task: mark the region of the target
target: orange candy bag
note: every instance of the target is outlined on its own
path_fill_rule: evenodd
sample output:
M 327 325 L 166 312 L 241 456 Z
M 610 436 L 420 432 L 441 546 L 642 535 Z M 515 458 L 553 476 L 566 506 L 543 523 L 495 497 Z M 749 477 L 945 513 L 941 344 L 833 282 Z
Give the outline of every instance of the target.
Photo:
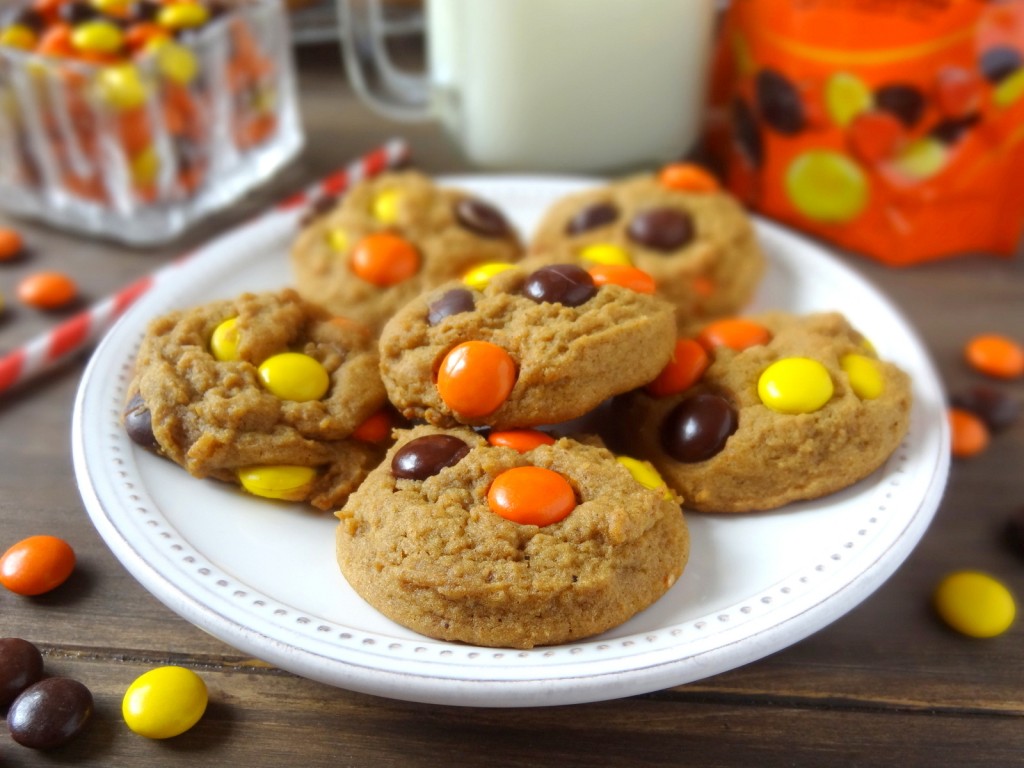
M 894 267 L 968 253 L 1015 254 L 1024 224 L 1024 80 L 1024 0 L 734 0 L 724 17 L 712 86 L 709 147 L 724 166 L 728 187 L 750 207 L 768 216 Z

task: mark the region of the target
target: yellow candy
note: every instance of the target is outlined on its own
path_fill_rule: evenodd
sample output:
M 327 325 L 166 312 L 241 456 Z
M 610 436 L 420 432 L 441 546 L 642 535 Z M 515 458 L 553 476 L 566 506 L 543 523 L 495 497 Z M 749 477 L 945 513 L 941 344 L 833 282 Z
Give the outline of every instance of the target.
M 1013 624 L 1016 611 L 1014 597 L 1003 584 L 991 576 L 980 572 L 964 570 L 952 573 L 940 582 L 934 594 L 935 607 L 940 616 L 950 627 L 963 634 L 978 638 L 989 638 L 1003 633 Z
M 246 467 L 238 469 L 236 474 L 240 483 L 245 490 L 254 495 L 267 498 L 290 501 L 300 501 L 306 498 L 310 485 L 316 477 L 317 471 L 311 467 L 288 465 Z
M 194 80 L 199 71 L 199 64 L 194 54 L 187 48 L 173 42 L 168 38 L 158 37 L 147 46 L 146 51 L 156 55 L 159 70 L 166 78 L 178 84 L 186 85 Z
M 513 264 L 501 263 L 486 263 L 472 269 L 463 275 L 462 282 L 469 288 L 482 291 L 490 282 L 493 277 L 498 274 L 512 268 Z
M 1024 93 L 1024 69 L 1020 69 L 1001 80 L 995 88 L 992 96 L 994 103 L 1001 107 L 1006 107 L 1016 102 Z
M 914 180 L 923 180 L 936 174 L 945 167 L 949 153 L 947 146 L 940 140 L 930 137 L 922 137 L 909 143 L 894 160 L 893 164 L 895 169 L 904 176 Z
M 101 99 L 114 108 L 127 111 L 141 106 L 146 103 L 148 96 L 148 91 L 139 74 L 138 70 L 130 64 L 105 67 L 99 74 L 97 83 Z
M 616 460 L 627 469 L 632 477 L 642 486 L 652 490 L 661 491 L 664 498 L 669 499 L 673 498 L 665 482 L 655 468 L 648 462 L 625 456 L 617 456 Z
M 372 206 L 372 212 L 375 219 L 381 224 L 390 225 L 397 223 L 399 216 L 401 193 L 395 189 L 381 191 L 374 199 Z
M 157 152 L 152 146 L 144 149 L 131 159 L 130 168 L 131 176 L 134 183 L 140 186 L 145 186 L 154 182 L 160 170 L 160 160 Z
M 851 74 L 843 72 L 838 72 L 830 77 L 825 88 L 825 96 L 826 106 L 830 116 L 837 125 L 845 128 L 855 117 L 871 108 L 873 101 L 872 91 L 861 79 Z
M 780 360 L 770 365 L 761 375 L 758 382 L 758 393 L 761 400 L 766 406 L 777 412 L 789 414 L 811 413 L 821 408 L 833 395 L 833 385 L 827 369 L 820 363 L 808 358 L 794 357 Z
M 209 12 L 203 5 L 193 2 L 181 2 L 164 6 L 160 11 L 157 17 L 157 22 L 162 26 L 175 30 L 196 27 L 206 23 L 209 17 Z
M 841 358 L 840 365 L 849 378 L 850 385 L 856 395 L 862 399 L 870 400 L 879 397 L 884 390 L 884 380 L 877 361 L 867 356 L 856 354 L 847 354 Z
M 124 44 L 124 34 L 119 26 L 111 22 L 103 20 L 94 20 L 78 24 L 73 30 L 71 36 L 72 45 L 79 51 L 93 53 L 111 54 L 119 52 Z
M 162 739 L 173 737 L 185 732 L 195 725 L 205 712 L 208 701 L 207 687 L 201 677 L 191 670 L 176 666 L 166 666 L 153 669 L 138 677 L 127 689 L 122 702 L 122 715 L 129 728 L 134 732 L 147 738 Z
M 235 361 L 240 359 L 239 350 L 239 333 L 237 325 L 237 318 L 229 318 L 218 325 L 212 334 L 210 344 L 211 352 L 218 361 Z
M 342 253 L 347 251 L 350 244 L 350 240 L 346 232 L 341 229 L 331 229 L 327 235 L 327 239 L 330 246 L 335 252 Z
M 623 248 L 614 244 L 598 243 L 587 246 L 581 250 L 579 255 L 582 260 L 591 264 L 632 266 L 632 262 L 628 252 Z
M 320 362 L 304 354 L 288 352 L 272 356 L 259 365 L 259 376 L 267 390 L 283 400 L 296 401 L 308 401 L 317 400 L 324 396 L 329 387 L 329 376 Z
M 861 213 L 868 201 L 868 180 L 861 168 L 852 160 L 841 153 L 829 150 L 810 150 L 796 157 L 787 169 L 784 181 L 786 192 L 793 205 L 804 215 L 813 220 L 839 223 L 852 220 Z
M 25 50 L 30 50 L 35 47 L 38 39 L 36 33 L 29 27 L 23 24 L 13 24 L 0 31 L 0 46 L 20 49 Z

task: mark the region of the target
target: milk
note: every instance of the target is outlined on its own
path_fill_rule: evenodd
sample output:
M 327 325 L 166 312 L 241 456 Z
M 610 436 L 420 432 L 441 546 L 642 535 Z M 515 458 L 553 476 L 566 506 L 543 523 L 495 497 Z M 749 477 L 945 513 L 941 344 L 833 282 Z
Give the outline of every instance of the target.
M 709 62 L 714 0 L 427 0 L 428 58 L 433 112 L 456 138 L 470 161 L 485 167 L 543 171 L 613 172 L 677 159 L 693 146 L 698 136 Z

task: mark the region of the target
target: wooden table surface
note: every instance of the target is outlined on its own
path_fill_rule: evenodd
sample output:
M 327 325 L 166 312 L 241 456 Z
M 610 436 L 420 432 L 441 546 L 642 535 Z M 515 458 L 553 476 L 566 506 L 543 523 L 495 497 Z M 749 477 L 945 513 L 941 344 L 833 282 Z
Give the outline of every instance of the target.
M 1024 621 L 993 640 L 972 640 L 949 631 L 933 615 L 929 600 L 937 581 L 953 569 L 976 568 L 993 573 L 1024 597 L 1024 561 L 1002 537 L 1005 521 L 1024 504 L 1024 420 L 996 438 L 983 456 L 954 462 L 943 502 L 922 542 L 897 572 L 863 603 L 815 635 L 756 663 L 694 683 L 621 700 L 537 709 L 467 708 L 410 703 L 341 690 L 295 676 L 241 653 L 173 614 L 136 582 L 108 549 L 87 517 L 71 467 L 70 430 L 73 401 L 85 361 L 83 357 L 0 399 L 0 549 L 37 532 L 58 535 L 73 543 L 78 567 L 68 583 L 42 598 L 24 598 L 3 590 L 0 596 L 1 636 L 20 636 L 40 646 L 48 674 L 74 676 L 95 695 L 96 713 L 83 734 L 60 749 L 42 755 L 0 738 L 0 765 L 176 766 L 380 766 L 527 765 L 876 766 L 1009 766 L 1024 762 Z M 0 324 L 0 350 L 10 350 L 60 319 L 20 306 L 13 295 L 20 276 L 54 267 L 73 274 L 87 299 L 97 299 L 244 219 L 272 200 L 307 183 L 394 134 L 410 140 L 418 167 L 432 174 L 468 170 L 442 134 L 432 125 L 404 126 L 384 122 L 358 104 L 345 83 L 333 45 L 300 51 L 300 84 L 308 144 L 299 161 L 260 193 L 169 247 L 143 253 L 18 221 L 32 248 L 27 259 L 0 266 L 0 292 L 7 302 Z M 926 344 L 950 392 L 981 381 L 960 359 L 964 342 L 973 334 L 993 330 L 1024 340 L 1024 260 L 973 256 L 895 272 L 853 255 L 839 258 L 877 285 L 899 305 Z M 135 676 L 162 664 L 183 664 L 201 673 L 211 691 L 208 712 L 196 727 L 172 741 L 149 741 L 130 732 L 120 717 L 121 697 Z M 1020 399 L 1024 381 L 1003 387 Z

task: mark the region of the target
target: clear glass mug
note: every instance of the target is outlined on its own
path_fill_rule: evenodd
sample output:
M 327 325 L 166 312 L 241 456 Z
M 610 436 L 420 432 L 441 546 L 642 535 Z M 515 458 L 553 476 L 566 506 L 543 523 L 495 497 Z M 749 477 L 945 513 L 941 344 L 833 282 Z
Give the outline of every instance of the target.
M 680 158 L 694 146 L 701 132 L 716 10 L 713 0 L 425 0 L 426 73 L 403 72 L 391 62 L 385 44 L 385 13 L 380 0 L 338 0 L 343 53 L 349 78 L 360 97 L 374 110 L 395 120 L 439 120 L 474 164 L 496 170 L 617 173 Z

